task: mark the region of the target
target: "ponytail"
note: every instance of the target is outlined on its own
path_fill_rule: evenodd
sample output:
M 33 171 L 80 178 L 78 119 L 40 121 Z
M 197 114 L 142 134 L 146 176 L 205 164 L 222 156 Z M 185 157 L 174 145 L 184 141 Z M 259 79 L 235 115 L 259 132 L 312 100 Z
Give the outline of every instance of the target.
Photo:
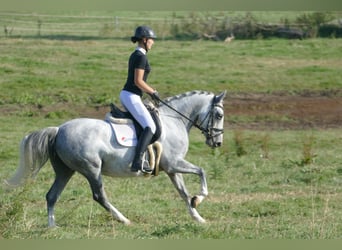
M 131 40 L 134 44 L 135 43 L 139 40 L 137 37 L 133 36 L 132 35 Z

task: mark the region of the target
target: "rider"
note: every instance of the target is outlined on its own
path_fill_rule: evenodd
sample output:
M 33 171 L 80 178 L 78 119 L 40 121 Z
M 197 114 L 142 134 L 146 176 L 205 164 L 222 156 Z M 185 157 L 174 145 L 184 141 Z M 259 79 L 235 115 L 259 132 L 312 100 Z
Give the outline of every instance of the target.
M 120 93 L 120 100 L 122 104 L 132 115 L 138 122 L 142 126 L 143 130 L 138 142 L 134 159 L 131 168 L 132 173 L 140 170 L 145 173 L 151 173 L 152 170 L 146 161 L 143 167 L 143 155 L 147 148 L 156 130 L 156 126 L 149 112 L 141 100 L 143 93 L 149 94 L 153 99 L 157 100 L 159 99 L 158 92 L 149 85 L 147 83 L 147 77 L 151 70 L 146 54 L 151 49 L 156 37 L 155 33 L 150 27 L 144 26 L 140 26 L 136 28 L 134 36 L 130 37 L 133 43 L 138 43 L 136 49 L 130 56 L 128 64 L 128 74 L 126 83 Z

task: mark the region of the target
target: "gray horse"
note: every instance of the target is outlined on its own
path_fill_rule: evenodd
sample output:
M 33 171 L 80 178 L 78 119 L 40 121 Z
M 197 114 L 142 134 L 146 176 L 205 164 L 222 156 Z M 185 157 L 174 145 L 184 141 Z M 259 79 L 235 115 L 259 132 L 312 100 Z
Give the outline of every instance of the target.
M 55 203 L 68 182 L 76 171 L 82 174 L 89 182 L 93 195 L 93 199 L 99 203 L 119 221 L 125 224 L 130 224 L 129 220 L 122 214 L 108 201 L 104 189 L 101 174 L 113 177 L 129 177 L 144 176 L 142 172 L 131 172 L 130 168 L 134 155 L 135 147 L 126 147 L 119 145 L 108 122 L 102 120 L 82 118 L 68 121 L 59 127 L 48 127 L 25 136 L 20 144 L 20 160 L 18 169 L 12 178 L 6 182 L 11 188 L 23 184 L 29 178 L 34 178 L 49 158 L 55 173 L 55 180 L 46 196 L 48 213 L 48 227 L 55 227 L 54 209 Z M 163 101 L 158 108 L 162 125 L 162 134 L 159 140 L 163 148 L 159 166 L 169 177 L 186 204 L 190 214 L 196 221 L 203 223 L 206 222 L 195 209 L 208 194 L 206 178 L 204 170 L 184 159 L 189 145 L 189 131 L 194 126 L 201 129 L 206 138 L 206 143 L 211 147 L 220 147 L 223 139 L 224 113 L 223 102 L 226 92 L 216 95 L 207 92 L 193 91 L 169 98 Z M 200 194 L 190 198 L 184 182 L 182 174 L 195 174 L 199 176 L 201 181 Z

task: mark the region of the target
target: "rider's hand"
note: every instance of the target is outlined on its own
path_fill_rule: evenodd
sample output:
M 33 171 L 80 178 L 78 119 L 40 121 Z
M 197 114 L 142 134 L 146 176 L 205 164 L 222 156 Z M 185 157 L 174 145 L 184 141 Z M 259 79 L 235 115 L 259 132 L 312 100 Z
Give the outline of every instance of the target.
M 158 105 L 160 100 L 160 99 L 159 95 L 157 91 L 155 91 L 151 94 L 150 95 L 151 97 L 153 101 L 155 101 Z

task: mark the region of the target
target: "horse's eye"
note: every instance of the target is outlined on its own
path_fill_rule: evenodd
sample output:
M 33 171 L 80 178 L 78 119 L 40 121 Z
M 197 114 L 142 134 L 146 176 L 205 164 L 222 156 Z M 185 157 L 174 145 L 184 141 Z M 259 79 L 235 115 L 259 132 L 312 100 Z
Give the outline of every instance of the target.
M 221 120 L 223 117 L 223 115 L 218 113 L 216 115 L 216 119 L 219 120 Z

